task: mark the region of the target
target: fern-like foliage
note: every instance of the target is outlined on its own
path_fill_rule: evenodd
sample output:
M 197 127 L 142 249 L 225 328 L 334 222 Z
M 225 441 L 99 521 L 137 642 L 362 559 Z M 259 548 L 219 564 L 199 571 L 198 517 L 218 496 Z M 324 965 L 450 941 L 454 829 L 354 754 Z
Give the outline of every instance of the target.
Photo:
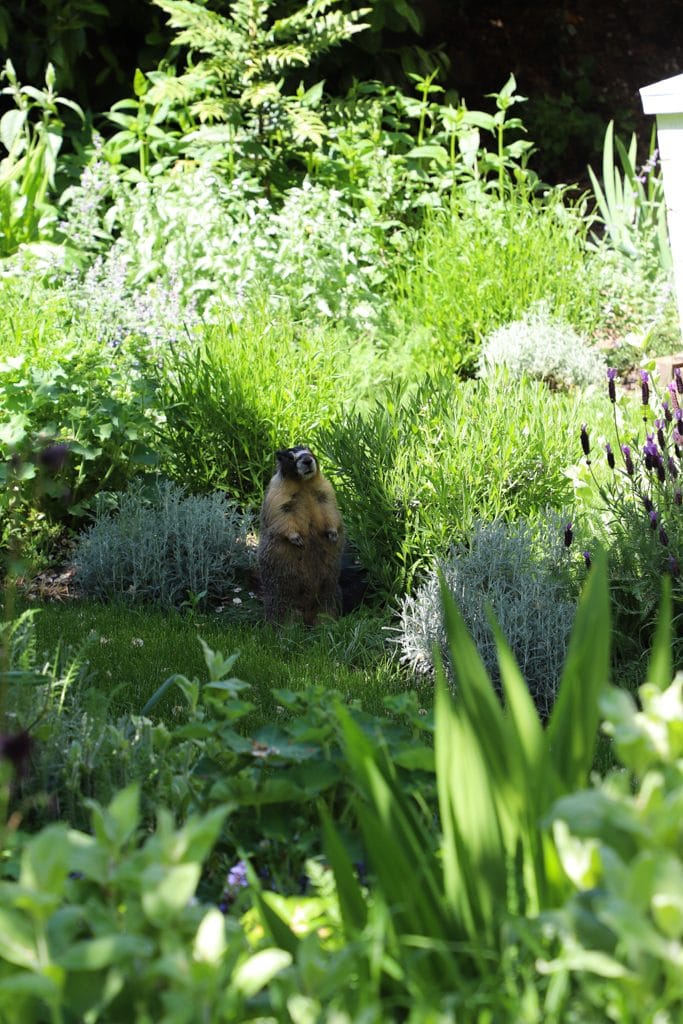
M 279 18 L 273 16 L 274 0 L 234 0 L 226 17 L 192 0 L 153 0 L 168 15 L 170 27 L 175 30 L 174 44 L 189 48 L 188 66 L 178 77 L 167 75 L 156 76 L 148 95 L 149 103 L 162 104 L 169 101 L 182 104 L 201 125 L 222 122 L 234 126 L 237 138 L 243 131 L 263 147 L 258 157 L 266 160 L 274 137 L 301 145 L 320 145 L 325 131 L 325 121 L 311 108 L 320 99 L 321 88 L 288 92 L 288 73 L 310 66 L 313 59 L 367 27 L 361 20 L 370 8 L 361 8 L 348 12 L 339 8 L 339 0 L 307 0 L 290 15 Z

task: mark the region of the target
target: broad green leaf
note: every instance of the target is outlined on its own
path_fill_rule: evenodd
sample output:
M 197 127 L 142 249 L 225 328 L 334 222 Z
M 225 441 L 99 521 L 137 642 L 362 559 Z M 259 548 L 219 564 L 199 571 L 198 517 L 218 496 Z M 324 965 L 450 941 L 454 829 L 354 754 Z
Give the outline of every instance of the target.
M 194 941 L 193 956 L 196 961 L 207 963 L 215 966 L 219 965 L 227 949 L 227 943 L 225 931 L 226 927 L 225 916 L 215 907 L 207 911 L 200 924 Z
M 38 968 L 39 958 L 35 943 L 35 932 L 32 921 L 24 914 L 6 907 L 0 906 L 0 958 L 16 966 L 32 970 Z M 7 889 L 2 895 L 6 899 Z
M 98 971 L 111 965 L 137 958 L 145 959 L 151 957 L 155 948 L 154 942 L 141 936 L 132 935 L 112 934 L 81 941 L 74 944 L 59 957 L 57 962 L 60 967 L 70 971 Z
M 144 913 L 148 920 L 157 927 L 164 927 L 171 924 L 172 920 L 188 903 L 195 893 L 201 872 L 201 863 L 186 863 L 170 867 L 162 865 L 150 865 L 143 873 L 141 879 L 141 901 Z
M 244 997 L 249 998 L 253 997 L 270 983 L 278 974 L 291 965 L 293 961 L 292 954 L 281 948 L 268 948 L 259 951 L 237 967 L 232 975 L 232 983 L 235 987 Z

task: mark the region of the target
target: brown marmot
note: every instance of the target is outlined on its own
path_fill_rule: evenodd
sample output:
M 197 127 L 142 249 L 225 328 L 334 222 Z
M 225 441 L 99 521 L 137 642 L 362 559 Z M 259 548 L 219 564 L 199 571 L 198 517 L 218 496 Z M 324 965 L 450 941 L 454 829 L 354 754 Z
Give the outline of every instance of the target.
M 306 624 L 313 625 L 320 613 L 335 616 L 340 612 L 341 596 L 339 580 L 343 541 L 343 526 L 332 485 L 322 476 L 316 457 L 307 446 L 295 447 L 276 451 L 277 469 L 266 490 L 260 515 L 260 536 L 258 548 L 258 562 L 262 595 L 267 620 L 280 622 L 301 617 Z

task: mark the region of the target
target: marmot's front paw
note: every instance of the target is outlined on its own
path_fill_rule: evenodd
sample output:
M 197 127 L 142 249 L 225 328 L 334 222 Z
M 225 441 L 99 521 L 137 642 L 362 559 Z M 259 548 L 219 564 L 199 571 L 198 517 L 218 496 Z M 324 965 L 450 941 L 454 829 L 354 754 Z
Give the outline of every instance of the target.
M 298 547 L 303 548 L 304 546 L 304 542 L 302 537 L 299 533 L 293 532 L 287 535 L 287 540 L 294 545 Z
M 326 536 L 328 540 L 332 543 L 337 543 L 338 539 L 338 531 L 335 529 L 328 529 L 326 532 Z

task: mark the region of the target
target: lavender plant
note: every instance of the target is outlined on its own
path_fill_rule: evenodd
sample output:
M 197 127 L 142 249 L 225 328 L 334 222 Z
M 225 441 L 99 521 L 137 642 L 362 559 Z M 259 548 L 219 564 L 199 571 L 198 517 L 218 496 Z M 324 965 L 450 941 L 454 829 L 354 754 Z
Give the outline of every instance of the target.
M 641 630 L 651 628 L 659 598 L 662 574 L 672 577 L 674 599 L 679 613 L 683 599 L 681 572 L 683 560 L 683 375 L 678 367 L 661 397 L 651 372 L 640 370 L 639 387 L 631 394 L 618 395 L 618 374 L 614 368 L 607 369 L 607 394 L 612 407 L 613 433 L 609 440 L 601 438 L 600 448 L 594 447 L 588 423 L 583 424 L 580 435 L 583 458 L 583 482 L 588 491 L 583 505 L 593 501 L 598 513 L 590 522 L 594 537 L 609 546 L 611 579 L 617 613 L 617 625 L 625 636 L 641 639 Z M 638 430 L 627 425 L 625 404 L 635 398 L 640 408 L 642 427 Z

